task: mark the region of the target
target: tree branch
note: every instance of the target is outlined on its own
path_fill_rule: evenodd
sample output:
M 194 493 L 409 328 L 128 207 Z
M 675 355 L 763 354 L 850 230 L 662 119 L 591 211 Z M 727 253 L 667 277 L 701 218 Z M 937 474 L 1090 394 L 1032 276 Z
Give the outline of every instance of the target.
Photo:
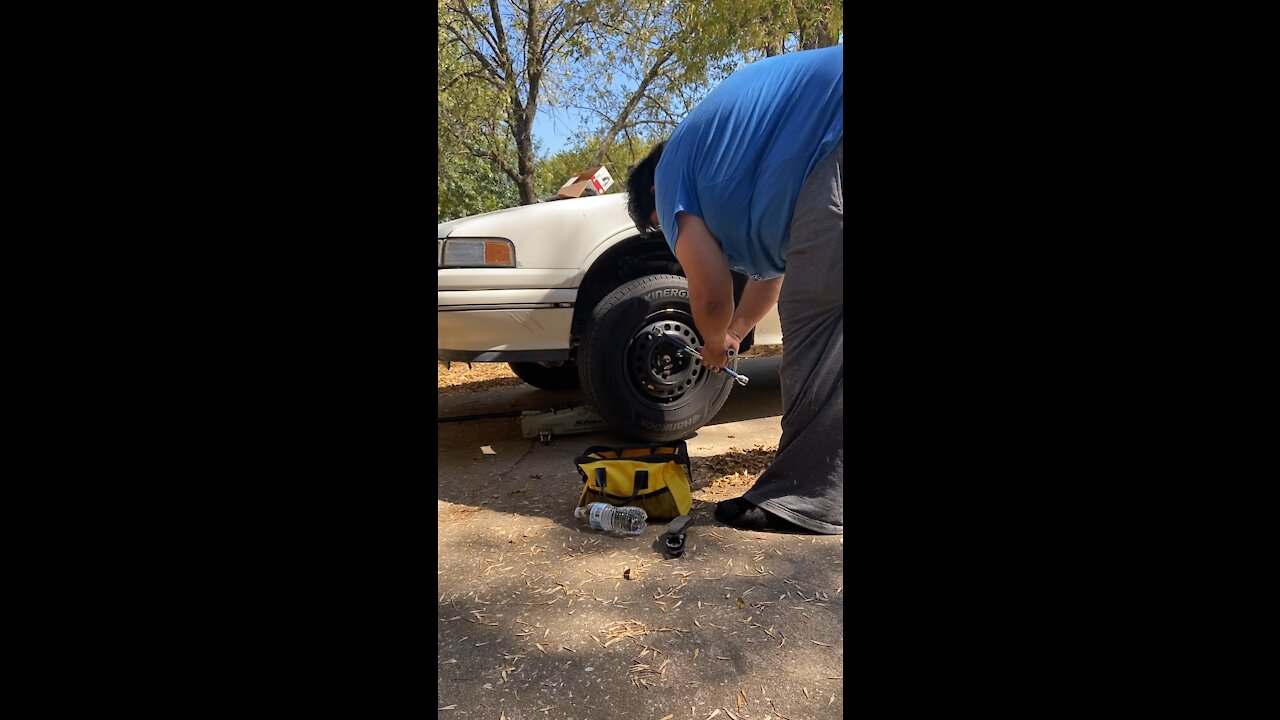
M 624 107 L 613 124 L 601 139 L 600 145 L 593 159 L 592 164 L 599 164 L 605 153 L 613 143 L 621 129 L 645 95 L 650 85 L 658 76 L 662 68 L 674 55 L 674 51 L 669 49 L 660 54 L 636 90 L 632 93 Z
M 490 149 L 481 148 L 468 144 L 466 149 L 471 155 L 480 159 L 487 160 L 493 163 L 505 174 L 515 182 L 519 183 L 519 176 L 517 172 L 511 168 L 504 158 L 494 150 Z
M 500 87 L 504 84 L 505 79 L 500 71 L 493 64 L 485 54 L 471 45 L 465 37 L 455 28 L 450 25 L 444 25 L 445 29 L 463 46 L 466 51 L 465 55 L 469 55 L 476 59 L 494 80 L 493 84 Z
M 490 32 L 488 26 L 481 22 L 470 10 L 464 1 L 452 6 L 453 11 L 460 13 L 479 34 L 484 41 L 489 44 L 490 48 L 496 50 L 496 41 Z
M 477 78 L 482 77 L 485 73 L 485 69 L 478 69 L 463 73 L 453 78 L 441 85 L 438 92 L 442 93 L 447 91 L 463 79 L 468 78 Z

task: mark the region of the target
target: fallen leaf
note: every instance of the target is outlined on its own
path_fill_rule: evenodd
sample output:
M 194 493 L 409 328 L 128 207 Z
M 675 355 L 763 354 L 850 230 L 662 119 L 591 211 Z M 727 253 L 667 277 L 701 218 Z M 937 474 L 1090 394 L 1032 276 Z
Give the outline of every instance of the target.
M 486 446 L 481 446 L 481 450 L 483 454 L 488 455 L 496 455 L 496 453 L 491 446 L 485 445 Z

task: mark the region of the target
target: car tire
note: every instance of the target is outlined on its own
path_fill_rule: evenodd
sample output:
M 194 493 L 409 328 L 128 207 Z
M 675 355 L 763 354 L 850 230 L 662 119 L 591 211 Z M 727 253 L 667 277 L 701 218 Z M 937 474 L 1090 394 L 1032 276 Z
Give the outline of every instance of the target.
M 576 389 L 580 386 L 579 371 L 574 363 L 548 364 L 533 362 L 510 362 L 508 364 L 513 373 L 527 384 L 548 391 L 559 391 Z
M 670 337 L 655 337 L 645 330 L 658 326 L 687 340 L 698 350 L 704 341 L 694 328 L 686 278 L 664 274 L 646 276 L 627 283 L 602 299 L 594 309 L 579 349 L 578 365 L 582 386 L 592 407 L 619 433 L 642 442 L 666 442 L 687 437 L 711 420 L 726 402 L 733 384 L 725 373 L 711 373 Z

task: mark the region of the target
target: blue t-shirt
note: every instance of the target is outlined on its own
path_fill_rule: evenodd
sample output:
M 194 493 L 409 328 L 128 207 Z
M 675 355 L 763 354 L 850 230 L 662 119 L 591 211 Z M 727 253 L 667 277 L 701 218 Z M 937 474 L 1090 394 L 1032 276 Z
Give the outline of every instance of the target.
M 677 213 L 685 212 L 702 218 L 720 244 L 731 268 L 761 280 L 784 274 L 790 227 L 799 191 L 811 170 L 833 150 L 843 135 L 843 45 L 831 47 L 783 54 L 748 64 L 721 83 L 681 122 L 669 138 L 655 173 L 656 201 L 659 222 L 673 251 L 678 241 Z

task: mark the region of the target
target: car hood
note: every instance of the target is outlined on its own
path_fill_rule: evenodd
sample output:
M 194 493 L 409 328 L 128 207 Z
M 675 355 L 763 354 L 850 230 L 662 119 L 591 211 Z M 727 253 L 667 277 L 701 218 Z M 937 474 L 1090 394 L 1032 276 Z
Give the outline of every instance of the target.
M 590 221 L 597 223 L 602 221 L 610 225 L 632 225 L 626 211 L 626 193 L 618 193 L 607 195 L 568 199 L 515 207 L 466 217 L 438 224 L 437 239 L 443 239 L 455 234 L 462 234 L 472 237 L 490 236 L 509 237 L 513 229 L 536 227 L 563 227 Z

